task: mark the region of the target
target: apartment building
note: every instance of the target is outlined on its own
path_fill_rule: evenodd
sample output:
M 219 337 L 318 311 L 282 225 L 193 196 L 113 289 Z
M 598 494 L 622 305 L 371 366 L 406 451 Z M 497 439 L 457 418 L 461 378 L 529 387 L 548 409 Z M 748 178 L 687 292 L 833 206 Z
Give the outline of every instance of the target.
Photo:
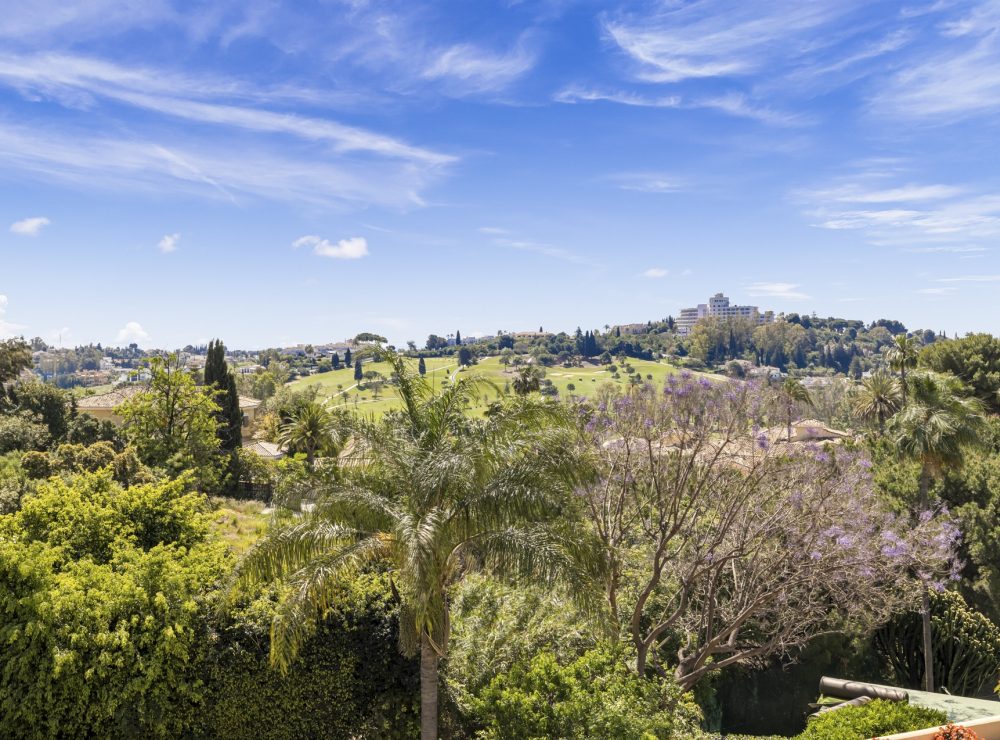
M 773 311 L 760 312 L 758 306 L 740 305 L 733 305 L 728 297 L 720 292 L 711 297 L 707 304 L 700 304 L 695 307 L 682 309 L 676 323 L 678 333 L 684 335 L 688 334 L 697 321 L 706 318 L 719 318 L 723 319 L 738 317 L 748 318 L 759 324 L 771 323 L 774 319 Z

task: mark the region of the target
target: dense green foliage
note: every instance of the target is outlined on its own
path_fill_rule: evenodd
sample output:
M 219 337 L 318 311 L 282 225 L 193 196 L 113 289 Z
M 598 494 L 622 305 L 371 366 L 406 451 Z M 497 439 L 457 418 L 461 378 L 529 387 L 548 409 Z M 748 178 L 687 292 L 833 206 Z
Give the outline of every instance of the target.
M 631 739 L 693 737 L 700 736 L 700 712 L 689 696 L 684 696 L 674 683 L 667 680 L 638 678 L 628 667 L 625 658 L 610 648 L 597 648 L 566 664 L 561 664 L 553 653 L 543 651 L 526 663 L 515 664 L 509 671 L 494 678 L 473 703 L 473 716 L 483 727 L 480 736 L 488 738 L 589 738 L 594 737 Z
M 276 604 L 266 593 L 221 617 L 207 675 L 209 693 L 198 733 L 233 740 L 291 740 L 298 738 L 410 737 L 414 734 L 418 717 L 418 678 L 416 661 L 403 657 L 398 650 L 398 602 L 392 597 L 387 577 L 375 573 L 342 580 L 317 631 L 303 646 L 298 659 L 285 675 L 268 667 L 268 633 Z
M 221 449 L 232 452 L 241 446 L 243 417 L 241 411 L 235 376 L 229 367 L 225 357 L 225 345 L 219 340 L 213 340 L 208 346 L 204 376 L 205 385 L 214 391 L 214 399 L 220 408 L 216 415 Z
M 180 367 L 174 355 L 165 360 L 154 358 L 151 365 L 152 379 L 148 390 L 135 395 L 119 406 L 118 411 L 123 419 L 123 434 L 146 465 L 163 469 L 174 476 L 190 470 L 200 487 L 211 490 L 218 484 L 221 475 L 217 416 L 221 408 L 212 398 L 213 393 L 197 386 L 189 373 Z
M 185 493 L 183 484 L 169 483 L 121 489 L 107 473 L 85 474 L 69 482 L 57 479 L 41 485 L 36 495 L 26 497 L 19 512 L 0 519 L 0 642 L 4 647 L 0 676 L 0 709 L 6 730 L 16 737 L 123 736 L 174 737 L 191 727 L 204 696 L 204 680 L 199 664 L 208 645 L 203 633 L 199 602 L 208 586 L 223 576 L 227 562 L 221 547 L 208 541 L 203 498 Z
M 875 700 L 859 707 L 846 707 L 818 715 L 809 720 L 806 730 L 798 736 L 798 740 L 856 740 L 932 727 L 943 724 L 947 721 L 946 715 L 939 711 L 897 702 Z
M 936 372 L 953 374 L 969 386 L 975 395 L 995 413 L 1000 412 L 1000 339 L 988 334 L 970 334 L 963 338 L 947 342 L 936 343 L 925 348 L 920 355 L 920 363 Z
M 934 650 L 935 685 L 943 688 L 956 695 L 974 695 L 992 685 L 1000 668 L 1000 629 L 985 616 L 969 608 L 959 593 L 947 592 L 931 594 L 931 616 Z M 912 687 L 919 686 L 923 670 L 923 651 L 920 634 L 921 627 L 919 615 L 911 612 L 897 615 L 875 634 L 875 647 L 893 672 L 896 685 Z

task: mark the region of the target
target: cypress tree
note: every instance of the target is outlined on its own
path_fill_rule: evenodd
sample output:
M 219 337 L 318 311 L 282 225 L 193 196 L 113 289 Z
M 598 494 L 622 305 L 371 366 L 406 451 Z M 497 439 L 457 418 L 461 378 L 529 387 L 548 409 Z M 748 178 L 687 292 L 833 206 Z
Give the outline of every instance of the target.
M 352 363 L 352 354 L 350 348 L 345 350 L 345 355 L 344 362 L 345 366 L 350 366 Z
M 418 362 L 418 373 L 422 376 L 426 374 L 426 366 L 424 358 L 421 356 Z
M 339 354 L 335 351 L 332 355 L 331 360 L 332 368 L 335 370 L 339 370 L 341 365 Z
M 461 346 L 462 342 L 461 335 L 460 331 L 456 331 L 456 337 L 455 342 L 456 346 Z
M 216 417 L 219 423 L 218 432 L 221 450 L 233 451 L 242 446 L 242 414 L 240 407 L 235 375 L 230 369 L 225 359 L 225 345 L 218 339 L 209 343 L 204 374 L 206 386 L 215 391 L 215 399 L 221 408 Z
M 361 381 L 363 378 L 363 374 L 361 360 L 357 359 L 354 364 L 354 379 L 357 381 Z

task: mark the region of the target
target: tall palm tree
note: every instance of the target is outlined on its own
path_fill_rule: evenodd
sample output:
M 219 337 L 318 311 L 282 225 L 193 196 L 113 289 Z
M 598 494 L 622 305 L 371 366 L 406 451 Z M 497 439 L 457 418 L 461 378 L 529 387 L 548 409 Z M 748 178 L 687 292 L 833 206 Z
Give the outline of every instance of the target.
M 893 436 L 897 447 L 902 454 L 919 462 L 918 514 L 929 507 L 929 491 L 932 481 L 951 469 L 962 466 L 967 448 L 978 444 L 985 420 L 983 403 L 977 399 L 967 396 L 962 382 L 952 376 L 928 372 L 924 372 L 910 377 L 911 401 L 893 418 Z M 922 596 L 922 607 L 924 666 L 924 687 L 926 691 L 934 691 L 933 661 L 929 591 L 925 584 Z
M 540 389 L 541 380 L 543 376 L 543 372 L 536 365 L 530 364 L 523 366 L 516 376 L 513 381 L 513 389 L 517 395 L 523 396 Z
M 290 418 L 281 426 L 278 437 L 279 443 L 292 453 L 300 452 L 305 454 L 310 468 L 314 467 L 317 455 L 326 454 L 336 454 L 343 445 L 344 438 L 343 425 L 337 416 L 318 401 L 309 401 L 296 406 Z
M 400 600 L 400 646 L 408 653 L 420 653 L 421 737 L 430 740 L 438 738 L 438 664 L 447 651 L 449 627 L 449 588 L 472 570 L 551 582 L 580 572 L 569 552 L 580 549 L 568 534 L 565 513 L 573 487 L 582 478 L 570 425 L 561 408 L 528 399 L 510 399 L 484 419 L 472 419 L 463 412 L 476 401 L 481 383 L 463 377 L 438 395 L 392 351 L 380 350 L 395 372 L 402 409 L 375 419 L 356 421 L 351 450 L 345 457 L 343 480 L 318 493 L 316 507 L 297 520 L 271 533 L 252 548 L 236 569 L 236 584 L 284 578 L 291 594 L 280 606 L 272 626 L 271 659 L 278 668 L 286 668 L 331 599 L 339 575 L 374 561 L 389 564 L 393 588 Z
M 873 419 L 877 420 L 879 435 L 884 435 L 886 420 L 892 417 L 900 408 L 902 404 L 902 394 L 901 385 L 898 380 L 882 370 L 878 370 L 862 380 L 854 395 L 853 404 L 853 412 L 856 416 L 869 421 Z
M 891 368 L 900 372 L 902 400 L 904 406 L 907 401 L 907 370 L 916 368 L 921 343 L 917 337 L 901 333 L 893 337 L 893 341 L 886 351 L 886 356 Z
M 782 385 L 782 394 L 785 400 L 786 408 L 787 434 L 787 441 L 790 442 L 792 434 L 792 426 L 796 404 L 802 404 L 811 407 L 814 405 L 808 390 L 799 379 L 791 377 L 787 377 Z

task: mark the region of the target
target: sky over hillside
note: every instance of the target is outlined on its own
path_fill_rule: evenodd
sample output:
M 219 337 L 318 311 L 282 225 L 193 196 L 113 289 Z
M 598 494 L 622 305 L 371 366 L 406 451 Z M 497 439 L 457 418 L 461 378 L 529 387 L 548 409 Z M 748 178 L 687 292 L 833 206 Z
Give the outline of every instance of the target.
M 1000 2 L 805 2 L 801 0 L 603 3 L 567 0 L 444 2 L 221 2 L 209 3 L 36 0 L 6 7 L 0 23 L 0 336 L 21 333 L 67 344 L 95 341 L 171 347 L 222 336 L 230 346 L 254 347 L 336 339 L 370 329 L 398 342 L 459 329 L 466 335 L 538 327 L 569 330 L 664 317 L 721 289 L 736 301 L 773 309 L 868 319 L 896 317 L 912 328 L 999 332 L 1000 237 Z

